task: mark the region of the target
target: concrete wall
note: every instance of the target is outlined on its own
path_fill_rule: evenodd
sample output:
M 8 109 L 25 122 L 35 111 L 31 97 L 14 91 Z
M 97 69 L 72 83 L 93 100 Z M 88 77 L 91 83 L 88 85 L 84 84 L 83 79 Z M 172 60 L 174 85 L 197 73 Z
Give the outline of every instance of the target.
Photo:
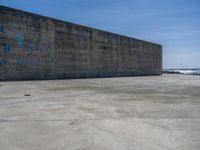
M 34 79 L 44 79 L 67 78 L 99 77 L 118 76 L 145 75 L 160 75 L 162 70 L 162 49 L 161 45 L 156 44 L 115 34 L 70 23 L 17 10 L 1 6 L 0 7 L 0 80 L 11 80 Z

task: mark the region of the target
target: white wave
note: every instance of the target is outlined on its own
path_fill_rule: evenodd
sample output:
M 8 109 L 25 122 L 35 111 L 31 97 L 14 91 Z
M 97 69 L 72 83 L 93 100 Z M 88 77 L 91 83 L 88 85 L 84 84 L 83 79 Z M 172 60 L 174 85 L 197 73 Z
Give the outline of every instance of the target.
M 175 73 L 179 74 L 192 75 L 200 75 L 200 69 L 190 69 L 192 70 L 187 69 L 183 70 L 185 69 L 176 69 L 174 70 L 166 70 L 167 73 Z

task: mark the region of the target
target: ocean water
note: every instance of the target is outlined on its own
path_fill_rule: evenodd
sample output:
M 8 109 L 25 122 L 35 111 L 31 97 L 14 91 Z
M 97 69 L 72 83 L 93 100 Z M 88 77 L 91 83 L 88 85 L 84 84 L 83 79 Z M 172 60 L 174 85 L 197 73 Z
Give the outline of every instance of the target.
M 192 75 L 200 75 L 200 69 L 167 69 L 162 71 L 164 72 L 163 73 L 173 74 L 177 74 Z

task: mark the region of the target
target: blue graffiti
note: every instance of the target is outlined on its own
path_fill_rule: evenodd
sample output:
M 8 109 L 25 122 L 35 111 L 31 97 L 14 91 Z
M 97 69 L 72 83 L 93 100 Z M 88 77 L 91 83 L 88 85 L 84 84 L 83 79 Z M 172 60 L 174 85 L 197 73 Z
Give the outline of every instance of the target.
M 30 55 L 32 55 L 33 49 L 33 45 L 31 44 L 29 44 L 28 51 Z
M 23 58 L 18 58 L 17 60 L 17 64 L 23 65 L 25 63 Z
M 21 48 L 25 47 L 24 46 L 24 36 L 22 34 L 18 34 L 17 36 L 16 34 L 16 39 L 17 45 Z
M 8 54 L 12 53 L 12 46 L 8 44 L 5 44 L 4 47 L 4 53 L 7 54 Z
M 4 33 L 4 27 L 0 25 L 0 33 Z
M 4 58 L 0 58 L 0 65 L 6 65 L 7 63 L 7 62 Z

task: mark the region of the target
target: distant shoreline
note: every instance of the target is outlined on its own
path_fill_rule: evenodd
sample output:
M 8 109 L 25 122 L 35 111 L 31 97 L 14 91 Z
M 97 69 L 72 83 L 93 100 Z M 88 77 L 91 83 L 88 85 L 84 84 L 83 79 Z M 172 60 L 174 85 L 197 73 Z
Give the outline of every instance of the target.
M 197 68 L 193 69 L 165 69 L 163 70 L 163 74 L 176 74 L 191 75 L 200 75 L 200 68 Z

